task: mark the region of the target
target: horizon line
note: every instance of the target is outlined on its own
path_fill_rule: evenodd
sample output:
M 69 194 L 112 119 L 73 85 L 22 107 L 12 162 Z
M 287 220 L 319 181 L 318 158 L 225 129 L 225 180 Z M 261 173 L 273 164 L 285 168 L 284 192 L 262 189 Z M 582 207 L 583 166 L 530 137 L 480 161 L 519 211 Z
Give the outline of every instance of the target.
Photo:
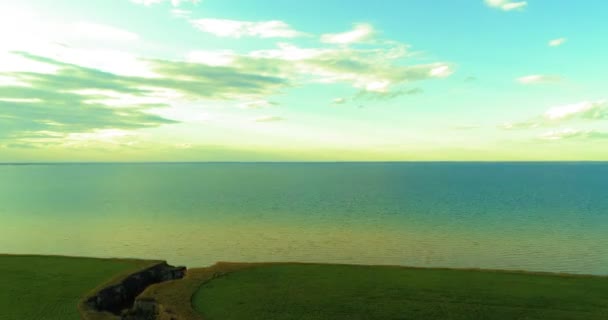
M 34 162 L 30 161 L 24 162 L 0 162 L 1 166 L 18 165 L 83 165 L 106 164 L 131 164 L 135 165 L 158 164 L 398 164 L 415 163 L 419 164 L 428 163 L 485 163 L 489 164 L 494 163 L 548 163 L 564 164 L 583 163 L 608 163 L 608 160 L 408 160 L 386 161 L 286 161 L 281 161 L 56 161 Z

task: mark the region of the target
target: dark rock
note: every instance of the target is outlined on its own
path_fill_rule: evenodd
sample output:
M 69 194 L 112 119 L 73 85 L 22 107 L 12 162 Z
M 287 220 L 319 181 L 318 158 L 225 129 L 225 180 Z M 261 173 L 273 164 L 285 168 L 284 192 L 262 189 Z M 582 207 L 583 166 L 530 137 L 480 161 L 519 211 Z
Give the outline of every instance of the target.
M 175 267 L 163 262 L 133 274 L 127 277 L 117 284 L 104 288 L 86 301 L 86 305 L 93 310 L 110 312 L 116 315 L 121 315 L 122 311 L 128 309 L 132 308 L 136 297 L 141 293 L 149 286 L 156 283 L 183 278 L 186 272 L 186 267 Z M 144 300 L 141 303 L 144 311 L 154 313 L 152 305 L 156 303 Z M 149 319 L 147 318 L 136 318 L 139 319 Z
M 153 299 L 137 299 L 131 309 L 125 311 L 122 315 L 120 320 L 156 320 L 160 311 L 158 303 Z

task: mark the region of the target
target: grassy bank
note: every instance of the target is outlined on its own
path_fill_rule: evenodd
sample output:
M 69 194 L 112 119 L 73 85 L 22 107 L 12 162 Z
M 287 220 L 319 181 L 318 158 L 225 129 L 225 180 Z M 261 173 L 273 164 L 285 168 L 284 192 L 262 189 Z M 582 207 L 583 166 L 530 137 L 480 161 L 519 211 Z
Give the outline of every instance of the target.
M 264 264 L 220 263 L 207 268 L 190 269 L 185 279 L 165 282 L 148 287 L 138 298 L 151 298 L 158 302 L 161 311 L 167 319 L 238 320 L 242 319 L 289 320 L 426 319 L 465 320 L 486 319 L 544 319 L 608 319 L 608 277 L 601 277 L 472 270 L 424 269 L 400 267 L 271 263 Z M 80 319 L 77 306 L 80 299 L 94 290 L 149 265 L 151 261 L 37 256 L 0 256 L 0 319 Z
M 204 316 L 204 320 L 219 320 L 262 319 L 266 320 L 299 319 L 321 320 L 386 319 L 544 319 L 608 319 L 608 277 L 570 276 L 489 271 L 421 269 L 394 267 L 330 265 L 286 264 L 270 264 L 228 273 L 205 283 L 193 296 L 193 308 Z
M 134 260 L 82 258 L 48 256 L 0 255 L 0 319 L 11 319 L 28 320 L 32 319 L 59 320 L 81 319 L 77 307 L 80 299 L 89 292 L 114 278 L 131 273 L 149 264 L 150 261 Z

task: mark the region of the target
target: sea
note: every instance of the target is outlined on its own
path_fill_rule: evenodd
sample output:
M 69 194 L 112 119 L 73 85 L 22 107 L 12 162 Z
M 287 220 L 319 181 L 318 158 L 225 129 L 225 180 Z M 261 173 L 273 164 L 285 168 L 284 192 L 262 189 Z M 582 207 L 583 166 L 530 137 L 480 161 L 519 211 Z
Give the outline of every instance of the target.
M 173 264 L 201 267 L 220 261 L 283 261 L 462 268 L 480 268 L 608 275 L 608 163 L 565 163 L 408 162 L 404 163 L 127 163 L 0 164 L 0 253 L 149 258 L 166 260 Z

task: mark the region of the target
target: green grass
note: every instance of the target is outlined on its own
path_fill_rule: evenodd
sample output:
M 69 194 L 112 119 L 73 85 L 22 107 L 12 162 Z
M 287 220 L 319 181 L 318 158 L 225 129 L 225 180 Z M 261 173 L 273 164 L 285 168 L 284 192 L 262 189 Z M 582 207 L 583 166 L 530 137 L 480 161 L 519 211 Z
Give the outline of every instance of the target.
M 79 258 L 51 256 L 24 256 L 0 255 L 0 320 L 27 320 L 34 319 L 55 320 L 62 320 L 81 319 L 77 308 L 79 300 L 93 289 L 113 278 L 139 269 L 150 262 L 138 260 Z
M 292 320 L 423 319 L 462 320 L 487 319 L 540 319 L 544 320 L 557 319 L 608 319 L 608 277 L 570 276 L 489 271 L 432 269 L 420 269 L 392 267 L 352 266 L 341 265 L 271 264 L 240 270 L 224 275 L 204 284 L 193 296 L 193 308 L 204 316 L 205 320 L 238 320 L 243 319 Z

